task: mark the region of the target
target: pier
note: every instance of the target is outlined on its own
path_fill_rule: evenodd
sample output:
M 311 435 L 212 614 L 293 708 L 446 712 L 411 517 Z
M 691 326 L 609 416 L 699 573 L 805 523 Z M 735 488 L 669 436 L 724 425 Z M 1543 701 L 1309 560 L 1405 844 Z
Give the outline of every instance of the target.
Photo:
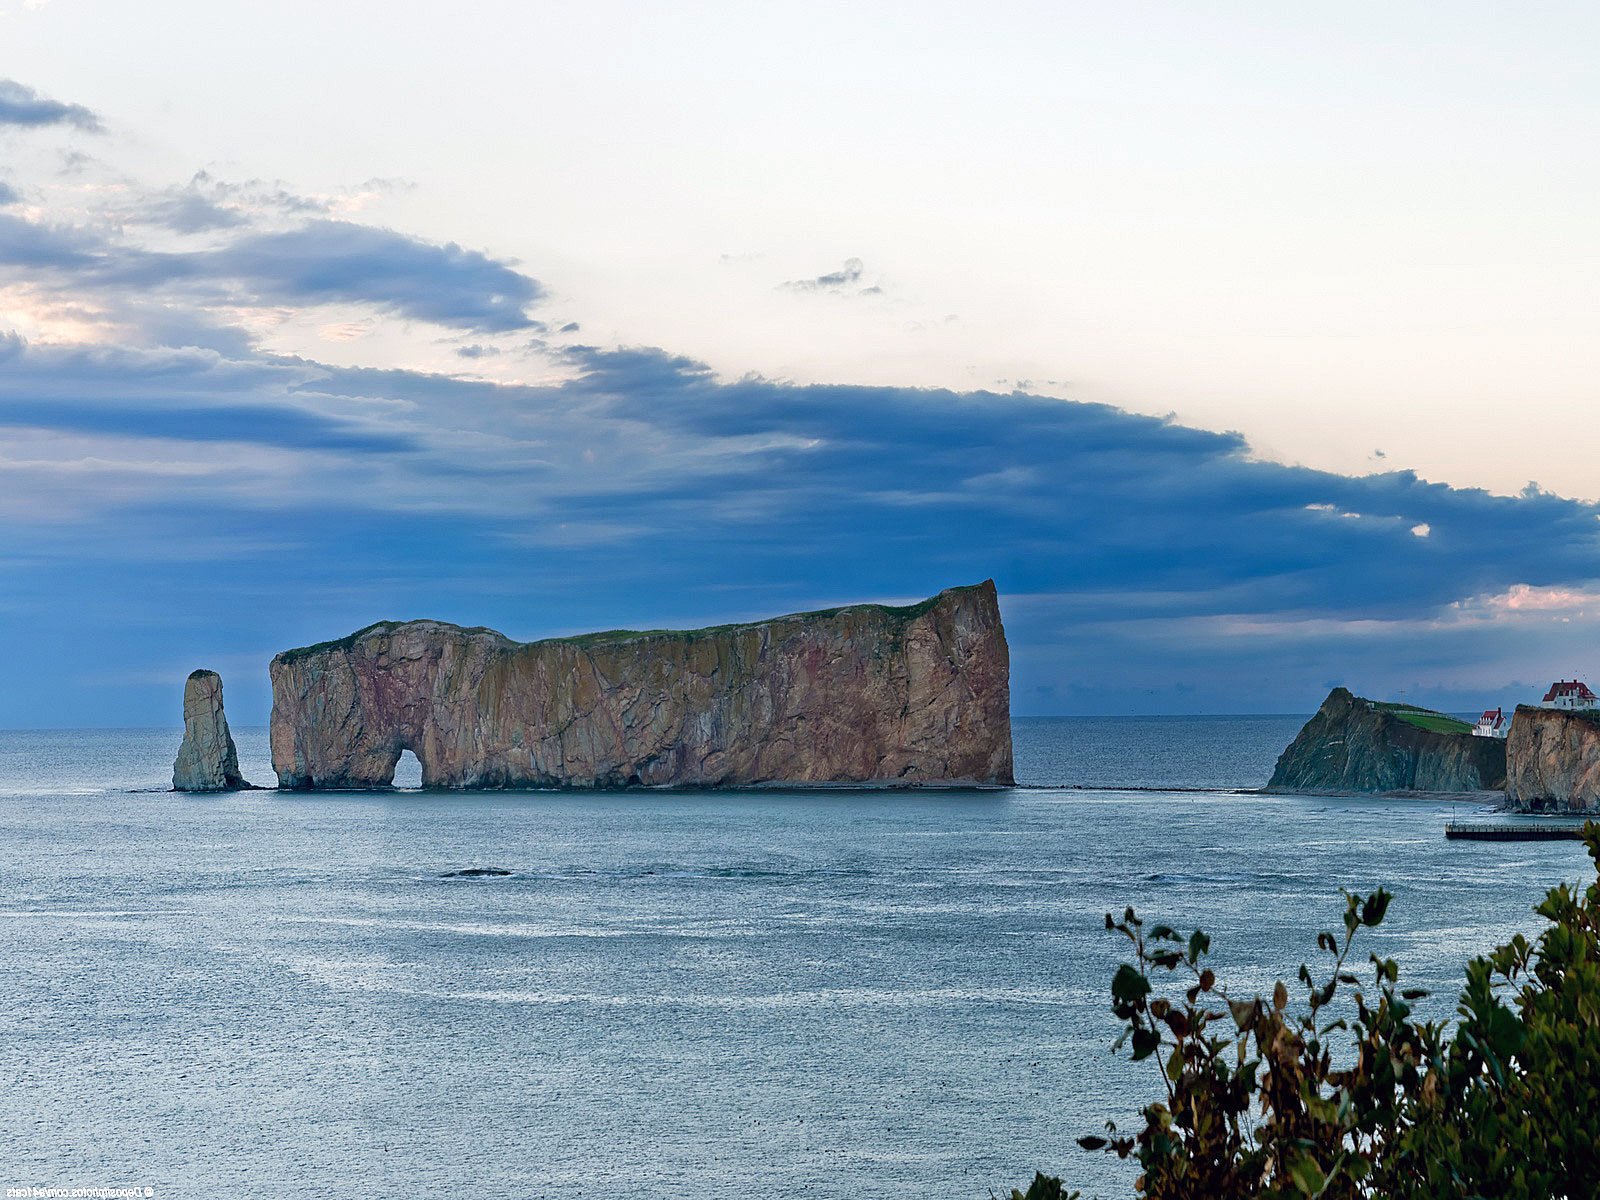
M 1447 839 L 1503 841 L 1581 840 L 1584 829 L 1584 825 L 1459 823 L 1452 821 L 1445 824 L 1445 835 Z

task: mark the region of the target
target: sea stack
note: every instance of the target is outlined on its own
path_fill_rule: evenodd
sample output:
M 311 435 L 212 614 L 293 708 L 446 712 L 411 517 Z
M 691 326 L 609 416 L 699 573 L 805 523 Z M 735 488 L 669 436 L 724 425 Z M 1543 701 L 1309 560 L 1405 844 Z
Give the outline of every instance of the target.
M 344 639 L 281 653 L 272 660 L 271 752 L 280 787 L 302 789 L 388 787 L 403 749 L 417 755 L 425 787 L 480 788 L 676 786 L 719 787 L 771 784 L 1006 785 L 1013 783 L 1008 652 L 994 584 L 954 588 L 908 608 L 868 604 L 693 631 L 612 632 L 518 644 L 493 631 L 429 621 L 376 623 Z
M 224 713 L 221 678 L 215 671 L 195 670 L 187 678 L 184 695 L 184 735 L 173 769 L 173 791 L 208 792 L 246 789 L 252 787 L 240 775 L 236 748 Z
M 1266 790 L 1294 792 L 1375 792 L 1396 791 L 1465 792 L 1501 789 L 1506 781 L 1506 741 L 1474 736 L 1466 723 L 1442 713 L 1401 704 L 1368 700 L 1337 686 L 1280 757 Z

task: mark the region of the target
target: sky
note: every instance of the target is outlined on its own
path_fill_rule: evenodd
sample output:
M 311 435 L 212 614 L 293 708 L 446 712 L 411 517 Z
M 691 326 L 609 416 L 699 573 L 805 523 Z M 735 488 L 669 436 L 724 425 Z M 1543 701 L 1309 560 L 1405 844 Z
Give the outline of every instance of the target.
M 1600 672 L 1600 509 L 1595 278 L 1600 84 L 1585 60 L 1600 13 L 1567 5 L 905 5 L 187 3 L 0 0 L 0 655 L 0 726 L 163 725 L 178 721 L 183 677 L 197 665 L 222 671 L 235 724 L 265 721 L 271 654 L 384 619 L 431 616 L 532 638 L 614 627 L 698 626 L 861 600 L 903 601 L 992 576 L 1003 598 L 1018 714 L 1309 712 L 1333 685 L 1458 711 L 1536 698 L 1554 676 Z

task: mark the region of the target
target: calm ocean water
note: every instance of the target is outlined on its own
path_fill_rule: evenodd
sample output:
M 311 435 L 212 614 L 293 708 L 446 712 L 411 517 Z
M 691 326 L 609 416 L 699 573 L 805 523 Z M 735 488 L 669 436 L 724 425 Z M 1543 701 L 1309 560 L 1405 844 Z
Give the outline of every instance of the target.
M 431 794 L 175 796 L 164 792 L 177 739 L 173 731 L 0 732 L 0 1079 L 0 1186 L 151 1186 L 159 1198 L 480 1195 L 503 1197 L 987 1197 L 1046 1167 L 1101 1195 L 1127 1194 L 1128 1173 L 1072 1143 L 1152 1096 L 1154 1076 L 1109 1054 L 1108 980 L 1121 951 L 1101 916 L 1130 902 L 1149 916 L 1211 931 L 1225 978 L 1259 987 L 1294 971 L 1339 912 L 1338 887 L 1394 889 L 1393 925 L 1372 941 L 1448 1013 L 1463 960 L 1517 931 L 1537 931 L 1530 908 L 1554 881 L 1583 878 L 1587 862 L 1578 843 L 1456 844 L 1441 837 L 1449 803 L 1117 789 L 1259 787 L 1300 718 L 1019 720 L 1018 777 L 1035 787 L 997 793 Z M 246 776 L 269 782 L 264 730 L 239 732 Z M 506 878 L 441 878 L 470 865 L 509 868 Z

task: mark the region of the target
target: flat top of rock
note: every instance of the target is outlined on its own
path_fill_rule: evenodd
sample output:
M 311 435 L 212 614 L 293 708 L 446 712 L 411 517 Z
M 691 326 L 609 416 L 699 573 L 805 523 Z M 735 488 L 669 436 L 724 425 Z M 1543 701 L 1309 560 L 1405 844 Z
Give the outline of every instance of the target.
M 906 606 L 863 603 L 789 614 L 752 621 L 681 630 L 660 629 L 643 631 L 620 629 L 541 639 L 520 644 L 495 630 L 484 627 L 465 627 L 430 619 L 376 622 L 342 638 L 286 650 L 274 656 L 274 663 L 284 663 L 330 651 L 350 649 L 363 639 L 404 629 L 432 629 L 443 633 L 495 641 L 509 649 L 548 644 L 597 645 L 660 638 L 685 638 L 727 633 L 790 621 L 824 619 L 855 612 L 878 612 L 904 624 L 932 610 L 942 602 L 969 593 L 995 593 L 993 580 L 986 580 L 980 583 L 947 588 L 928 599 Z
M 1531 715 L 1548 714 L 1552 716 L 1559 716 L 1579 719 L 1593 724 L 1600 725 L 1600 709 L 1556 709 L 1534 704 L 1518 704 L 1514 711 L 1518 713 L 1526 712 Z

